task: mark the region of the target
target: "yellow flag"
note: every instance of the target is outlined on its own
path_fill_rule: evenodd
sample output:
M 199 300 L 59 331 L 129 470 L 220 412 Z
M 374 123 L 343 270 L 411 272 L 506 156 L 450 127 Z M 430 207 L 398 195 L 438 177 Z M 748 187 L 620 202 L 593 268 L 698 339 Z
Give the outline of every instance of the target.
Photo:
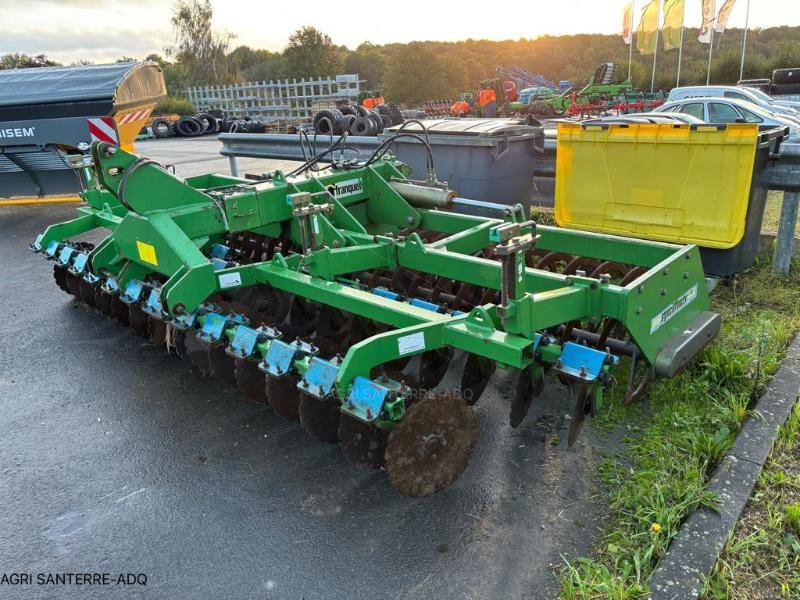
M 664 7 L 664 20 L 663 29 L 664 49 L 669 50 L 674 49 L 679 47 L 681 42 L 681 31 L 683 27 L 684 19 L 685 0 L 665 0 Z
M 656 34 L 658 27 L 660 0 L 651 0 L 642 11 L 642 14 L 638 30 L 637 48 L 641 54 L 654 54 L 656 45 Z

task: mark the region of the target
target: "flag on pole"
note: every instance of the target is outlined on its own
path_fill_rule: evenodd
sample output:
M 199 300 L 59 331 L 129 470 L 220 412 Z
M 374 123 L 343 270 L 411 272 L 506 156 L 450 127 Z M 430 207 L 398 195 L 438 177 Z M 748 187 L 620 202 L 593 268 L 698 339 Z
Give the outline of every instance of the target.
M 699 39 L 700 43 L 706 44 L 710 44 L 712 39 L 712 26 L 714 22 L 714 18 L 715 0 L 702 0 L 702 18 Z
M 684 23 L 684 14 L 685 0 L 665 0 L 664 7 L 664 18 L 663 29 L 664 49 L 669 50 L 679 48 L 681 43 L 681 33 Z
M 643 9 L 638 31 L 637 44 L 637 48 L 641 54 L 654 54 L 656 50 L 658 24 L 660 7 L 660 0 L 651 0 Z
M 737 0 L 726 0 L 719 11 L 716 21 L 715 28 L 716 33 L 721 34 L 725 31 L 730 15 Z
M 622 36 L 625 44 L 629 45 L 632 44 L 633 39 L 632 36 L 632 22 L 633 2 L 629 2 L 625 7 L 623 17 L 623 21 Z

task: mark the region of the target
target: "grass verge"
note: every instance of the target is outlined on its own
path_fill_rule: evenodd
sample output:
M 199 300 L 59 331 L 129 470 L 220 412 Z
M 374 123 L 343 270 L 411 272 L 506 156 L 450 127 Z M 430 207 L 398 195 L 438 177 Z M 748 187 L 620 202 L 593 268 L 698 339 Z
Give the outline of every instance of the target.
M 608 490 L 605 534 L 596 547 L 594 557 L 568 560 L 558 571 L 563 599 L 640 599 L 648 594 L 648 579 L 684 520 L 699 505 L 715 507 L 715 499 L 704 487 L 713 468 L 729 448 L 735 436 L 780 361 L 793 334 L 800 329 L 800 278 L 796 273 L 787 278 L 772 275 L 770 261 L 761 259 L 733 285 L 718 288 L 712 296 L 712 307 L 723 316 L 722 330 L 716 341 L 674 380 L 659 380 L 651 386 L 645 406 L 624 407 L 620 401 L 610 402 L 608 411 L 597 418 L 600 424 L 629 423 L 623 454 L 602 461 L 600 475 Z M 619 396 L 622 390 L 614 389 L 614 395 Z
M 755 490 L 712 574 L 705 582 L 701 599 L 706 600 L 800 599 L 800 402 L 780 432 L 775 446 L 761 473 Z

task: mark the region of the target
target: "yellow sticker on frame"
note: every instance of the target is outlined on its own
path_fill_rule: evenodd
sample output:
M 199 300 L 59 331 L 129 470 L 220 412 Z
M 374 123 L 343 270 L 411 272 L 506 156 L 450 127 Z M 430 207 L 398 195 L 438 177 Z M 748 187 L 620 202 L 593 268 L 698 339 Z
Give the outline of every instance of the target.
M 153 245 L 137 240 L 136 244 L 138 253 L 141 260 L 152 265 L 156 266 L 158 265 L 155 247 Z

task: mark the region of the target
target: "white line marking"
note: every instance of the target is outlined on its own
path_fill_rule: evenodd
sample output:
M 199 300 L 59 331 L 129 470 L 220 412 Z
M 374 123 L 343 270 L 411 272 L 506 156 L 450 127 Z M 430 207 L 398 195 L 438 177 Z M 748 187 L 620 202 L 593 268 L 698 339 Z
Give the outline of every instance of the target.
M 135 491 L 115 501 L 117 502 L 114 503 L 118 503 L 123 501 L 131 497 L 144 491 L 145 491 L 146 488 L 142 488 L 140 489 Z

